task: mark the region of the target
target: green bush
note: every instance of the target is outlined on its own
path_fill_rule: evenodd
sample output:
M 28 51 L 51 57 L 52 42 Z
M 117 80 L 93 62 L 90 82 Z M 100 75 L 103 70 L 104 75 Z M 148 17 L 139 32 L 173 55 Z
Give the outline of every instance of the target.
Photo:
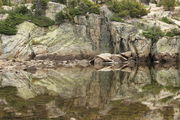
M 18 25 L 24 22 L 25 21 L 30 21 L 40 27 L 46 27 L 50 26 L 54 24 L 54 21 L 49 18 L 48 18 L 44 16 L 32 16 L 32 15 L 28 9 L 23 6 L 18 8 L 17 8 L 13 11 L 9 12 L 9 16 L 6 20 L 0 21 L 0 33 L 2 34 L 11 35 L 15 35 L 17 32 L 16 25 Z
M 170 37 L 179 36 L 180 36 L 180 30 L 178 29 L 172 29 L 172 30 L 166 33 L 166 36 Z
M 10 24 L 6 21 L 1 21 L 0 24 L 0 33 L 2 34 L 11 35 L 15 35 L 17 32 L 17 30 L 15 26 Z
M 69 4 L 68 8 L 63 11 L 60 12 L 56 14 L 56 19 L 55 17 L 56 23 L 56 24 L 60 24 L 66 21 L 70 21 L 73 22 L 74 17 L 80 15 L 86 15 L 88 13 L 92 13 L 99 14 L 100 12 L 99 7 L 100 6 L 96 4 L 87 0 L 80 0 L 80 2 L 75 6 L 71 4 L 73 3 Z
M 159 27 L 154 27 L 156 26 L 149 28 L 144 31 L 143 34 L 145 37 L 152 40 L 152 42 L 157 42 L 158 40 L 159 39 L 164 36 L 164 34 Z
M 111 0 L 113 1 L 108 2 L 108 5 L 109 9 L 113 11 L 115 13 L 119 15 L 117 16 L 124 17 L 129 16 L 133 18 L 140 18 L 142 16 L 146 15 L 148 13 L 143 4 L 140 3 L 134 0 L 124 0 L 120 1 L 116 0 Z
M 176 6 L 180 6 L 180 1 L 177 0 L 176 2 Z
M 163 6 L 164 10 L 170 11 L 168 10 L 174 10 L 174 8 L 176 4 L 176 0 L 160 0 L 160 3 L 159 1 L 158 6 Z
M 163 17 L 160 19 L 163 23 L 164 22 L 168 24 L 174 24 L 174 22 L 166 17 Z
M 61 3 L 62 4 L 66 4 L 66 0 L 51 0 L 54 2 Z
M 2 0 L 3 5 L 6 5 L 10 6 L 11 4 L 11 0 Z
M 110 19 L 111 21 L 122 22 L 124 21 L 121 19 L 122 18 L 117 15 L 115 13 Z
M 72 21 L 72 18 L 70 16 L 66 11 L 67 10 L 63 11 L 62 11 L 56 14 L 55 18 L 56 24 L 60 24 L 66 22 L 67 20 L 70 21 L 68 20 Z
M 22 7 L 18 7 L 12 12 L 19 14 L 25 15 L 30 14 L 30 12 L 27 8 L 26 6 L 20 6 Z
M 31 18 L 31 22 L 40 27 L 46 27 L 54 25 L 54 21 L 47 17 L 43 16 L 34 16 L 32 17 Z

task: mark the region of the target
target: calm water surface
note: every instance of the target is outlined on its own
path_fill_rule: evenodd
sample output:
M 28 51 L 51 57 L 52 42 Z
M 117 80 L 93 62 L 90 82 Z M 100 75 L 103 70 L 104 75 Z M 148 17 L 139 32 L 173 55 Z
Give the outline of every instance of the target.
M 22 70 L 10 71 L 4 71 L 0 72 L 0 119 L 5 120 L 78 120 L 180 120 L 180 70 L 178 66 L 163 68 L 155 67 L 138 67 L 121 69 L 116 67 L 112 69 L 109 67 L 98 69 L 93 67 L 85 68 L 66 68 L 46 69 L 28 72 Z

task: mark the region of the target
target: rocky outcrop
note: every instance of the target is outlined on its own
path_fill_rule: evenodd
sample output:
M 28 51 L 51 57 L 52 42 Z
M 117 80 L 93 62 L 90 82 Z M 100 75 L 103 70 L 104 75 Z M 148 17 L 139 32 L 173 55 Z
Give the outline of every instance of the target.
M 43 29 L 39 28 L 33 24 L 28 22 L 24 22 L 24 23 L 18 26 L 18 30 L 17 34 L 12 36 L 2 35 L 1 38 L 1 53 L 2 53 L 1 57 L 9 59 L 15 58 L 19 59 L 28 60 L 33 58 L 33 52 L 29 42 L 31 38 L 35 36 L 42 35 L 43 33 Z M 36 32 L 39 31 L 39 32 L 37 35 Z
M 13 58 L 21 60 L 39 59 L 44 60 L 44 59 L 57 60 L 88 59 L 92 59 L 96 55 L 102 53 L 121 54 L 124 58 L 123 54 L 127 54 L 124 57 L 134 61 L 151 61 L 147 58 L 154 56 L 155 60 L 160 59 L 167 59 L 175 61 L 179 58 L 179 46 L 178 37 L 170 38 L 165 37 L 161 39 L 156 43 L 152 43 L 150 39 L 145 38 L 142 34 L 143 30 L 137 26 L 143 23 L 143 26 L 153 26 L 156 24 L 164 31 L 169 31 L 175 28 L 178 28 L 178 20 L 171 17 L 177 10 L 177 9 L 171 14 L 168 12 L 162 10 L 164 9 L 153 6 L 150 13 L 146 16 L 141 19 L 131 19 L 124 22 L 114 22 L 110 21 L 110 18 L 113 14 L 105 4 L 100 9 L 100 15 L 94 14 L 88 14 L 85 16 L 76 16 L 74 19 L 74 23 L 66 23 L 59 25 L 55 25 L 48 28 L 42 28 L 38 27 L 32 23 L 28 22 L 24 22 L 18 26 L 18 34 L 11 36 L 1 35 L 1 39 L 0 52 L 2 53 L 1 58 L 11 59 Z M 58 3 L 50 2 L 48 4 L 48 8 L 46 11 L 46 16 L 54 19 L 56 13 L 62 11 L 66 6 Z M 162 12 L 163 16 L 171 18 L 175 21 L 176 24 L 172 25 L 160 21 L 157 15 L 157 10 L 159 10 Z M 166 57 L 162 58 L 163 57 L 165 53 Z
M 147 58 L 149 56 L 151 47 L 151 40 L 146 39 L 146 38 L 141 35 L 137 28 L 129 24 L 116 22 L 112 22 L 111 25 L 111 29 L 110 27 L 112 39 L 114 51 L 114 53 L 120 53 L 124 52 L 131 51 L 134 56 L 141 58 Z
M 49 55 L 49 59 L 61 59 L 63 56 L 68 58 L 69 56 L 69 59 L 79 58 L 80 59 L 84 57 L 85 58 L 87 58 L 94 55 L 95 51 L 92 50 L 92 46 L 90 42 L 79 35 L 77 30 L 76 27 L 70 24 L 64 24 L 46 33 L 46 35 L 34 38 L 32 40 L 34 51 L 38 51 L 40 49 L 36 47 L 40 45 L 41 45 L 42 50 L 42 52 L 44 48 L 44 53 L 42 54 L 35 53 L 36 55 L 36 59 L 46 59 Z M 55 58 L 51 58 L 51 56 L 53 57 Z
M 45 12 L 46 17 L 48 17 L 52 19 L 53 20 L 55 20 L 55 15 L 59 12 L 63 10 L 66 6 L 65 5 L 53 2 L 48 2 L 46 11 Z
M 171 38 L 167 37 L 164 37 L 158 40 L 158 41 L 154 46 L 154 54 L 153 52 L 154 56 L 154 59 L 157 61 L 163 61 L 165 62 L 168 61 L 166 62 L 171 61 L 179 61 L 180 59 L 179 60 L 180 52 L 179 54 L 180 48 L 180 37 L 178 36 L 176 37 Z

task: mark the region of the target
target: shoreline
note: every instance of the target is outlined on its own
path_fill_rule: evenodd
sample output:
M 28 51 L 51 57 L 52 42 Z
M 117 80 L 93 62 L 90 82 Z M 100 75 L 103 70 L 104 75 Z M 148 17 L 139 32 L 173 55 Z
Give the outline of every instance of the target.
M 39 69 L 49 69 L 62 68 L 71 68 L 78 67 L 83 68 L 92 67 L 96 69 L 100 69 L 108 67 L 113 69 L 120 68 L 133 68 L 139 66 L 146 66 L 158 68 L 165 68 L 174 67 L 178 69 L 179 69 L 180 65 L 180 62 L 178 61 L 167 61 L 169 62 L 156 61 L 150 62 L 152 61 L 146 61 L 139 59 L 136 61 L 131 59 L 127 61 L 123 62 L 104 62 L 102 61 L 98 64 L 92 64 L 92 60 L 86 59 L 76 60 L 78 59 L 70 60 L 65 60 L 61 61 L 57 60 L 47 60 L 49 59 L 43 60 L 34 60 L 22 61 L 14 59 L 12 60 L 0 60 L 0 71 L 7 70 L 18 70 L 33 71 Z

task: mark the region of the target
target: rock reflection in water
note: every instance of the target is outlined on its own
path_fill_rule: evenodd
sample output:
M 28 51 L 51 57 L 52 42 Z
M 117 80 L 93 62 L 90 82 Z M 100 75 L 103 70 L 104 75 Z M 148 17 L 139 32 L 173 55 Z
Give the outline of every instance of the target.
M 134 68 L 125 68 L 120 70 L 116 68 L 108 69 L 110 68 L 105 68 L 98 70 L 94 68 L 62 68 L 38 70 L 34 73 L 29 73 L 21 70 L 17 71 L 3 71 L 0 75 L 1 82 L 0 95 L 0 119 L 6 120 L 7 119 L 37 119 L 57 119 L 68 120 L 72 119 L 81 120 L 180 120 L 180 71 L 177 67 L 165 68 L 141 67 L 136 67 Z

